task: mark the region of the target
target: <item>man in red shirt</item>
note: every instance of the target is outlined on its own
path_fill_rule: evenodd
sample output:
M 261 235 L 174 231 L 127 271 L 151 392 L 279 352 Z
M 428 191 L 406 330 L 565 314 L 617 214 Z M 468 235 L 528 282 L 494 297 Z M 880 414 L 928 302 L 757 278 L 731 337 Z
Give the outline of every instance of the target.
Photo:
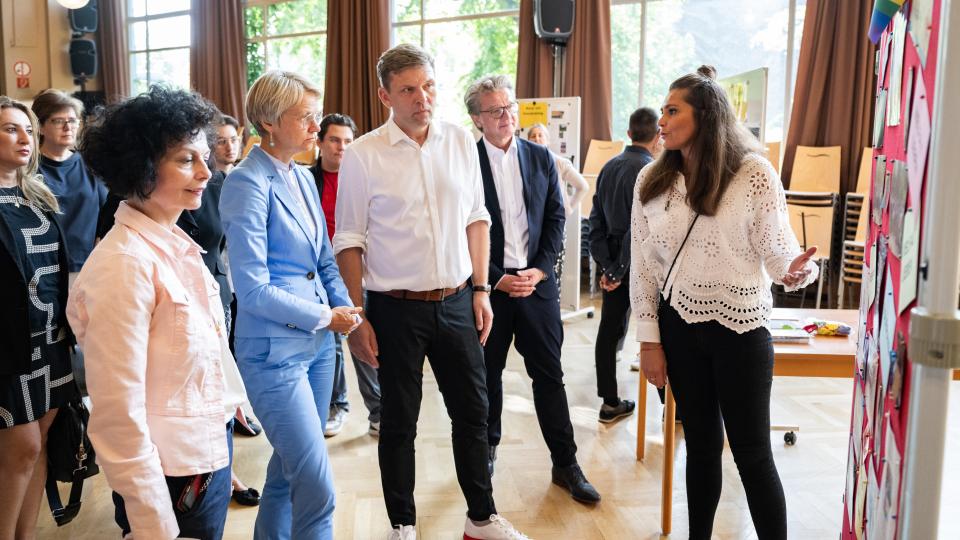
M 332 240 L 335 230 L 335 212 L 340 166 L 344 150 L 355 138 L 357 127 L 353 120 L 347 115 L 332 113 L 322 119 L 318 134 L 319 160 L 310 169 L 315 179 L 327 228 L 328 236 Z M 325 437 L 337 436 L 344 425 L 349 408 L 345 375 L 342 340 L 338 335 L 336 347 L 336 362 L 334 383 L 328 418 L 324 432 Z M 365 405 L 368 410 L 369 434 L 375 437 L 379 436 L 380 414 L 380 391 L 377 370 L 367 364 L 354 359 L 360 391 Z

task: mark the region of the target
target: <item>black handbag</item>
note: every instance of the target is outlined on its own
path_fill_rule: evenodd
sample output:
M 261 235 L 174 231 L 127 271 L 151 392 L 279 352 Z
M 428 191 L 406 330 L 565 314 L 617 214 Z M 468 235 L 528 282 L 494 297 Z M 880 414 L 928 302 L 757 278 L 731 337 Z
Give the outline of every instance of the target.
M 51 511 L 58 526 L 62 526 L 73 520 L 80 511 L 83 480 L 99 473 L 95 460 L 95 453 L 87 434 L 87 427 L 89 420 L 89 412 L 79 397 L 59 408 L 58 413 L 48 431 L 47 444 L 47 453 L 48 469 L 45 489 Z M 72 483 L 68 504 L 64 508 L 58 489 L 57 482 Z

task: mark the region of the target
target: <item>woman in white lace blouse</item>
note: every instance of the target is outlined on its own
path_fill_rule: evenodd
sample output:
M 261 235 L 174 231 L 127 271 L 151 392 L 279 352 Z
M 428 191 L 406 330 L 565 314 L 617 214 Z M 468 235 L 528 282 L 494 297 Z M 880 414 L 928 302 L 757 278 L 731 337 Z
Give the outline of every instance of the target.
M 710 538 L 721 489 L 721 461 L 725 428 L 744 488 L 759 539 L 786 539 L 786 512 L 783 491 L 771 451 L 769 409 L 774 349 L 766 326 L 772 306 L 771 279 L 791 290 L 805 286 L 816 278 L 817 268 L 809 260 L 817 248 L 803 252 L 791 230 L 781 183 L 770 163 L 757 152 L 759 147 L 749 132 L 739 124 L 712 67 L 704 66 L 695 73 L 678 78 L 671 86 L 659 120 L 665 150 L 659 159 L 639 172 L 632 212 L 631 302 L 637 328 L 643 376 L 659 388 L 669 380 L 683 421 L 688 451 L 686 470 L 690 538 Z

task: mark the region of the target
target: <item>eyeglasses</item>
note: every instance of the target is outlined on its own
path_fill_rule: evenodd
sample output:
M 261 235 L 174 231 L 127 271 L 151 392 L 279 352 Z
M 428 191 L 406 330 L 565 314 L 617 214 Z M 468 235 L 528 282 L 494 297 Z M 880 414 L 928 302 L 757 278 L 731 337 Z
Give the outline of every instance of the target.
M 66 124 L 70 129 L 74 129 L 79 125 L 79 120 L 75 118 L 63 119 L 65 118 L 53 118 L 48 120 L 49 123 L 56 128 L 63 128 Z
M 512 113 L 517 111 L 518 106 L 516 102 L 512 102 L 511 104 L 507 106 L 497 107 L 485 110 L 481 110 L 480 112 L 486 114 L 492 118 L 497 119 L 501 118 L 508 111 Z
M 222 146 L 238 144 L 242 140 L 238 135 L 233 137 L 225 138 L 218 138 L 215 143 L 218 146 Z
M 306 128 L 313 124 L 319 125 L 324 115 L 320 112 L 309 112 L 299 118 L 299 121 L 302 128 Z

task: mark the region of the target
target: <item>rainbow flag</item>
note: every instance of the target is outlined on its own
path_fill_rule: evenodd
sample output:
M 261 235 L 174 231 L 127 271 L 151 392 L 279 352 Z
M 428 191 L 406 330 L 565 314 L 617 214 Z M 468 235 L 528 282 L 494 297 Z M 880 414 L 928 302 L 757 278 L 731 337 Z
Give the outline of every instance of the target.
M 892 18 L 902 6 L 905 0 L 875 0 L 870 26 L 868 34 L 869 38 L 874 44 L 878 43 L 880 37 Z

